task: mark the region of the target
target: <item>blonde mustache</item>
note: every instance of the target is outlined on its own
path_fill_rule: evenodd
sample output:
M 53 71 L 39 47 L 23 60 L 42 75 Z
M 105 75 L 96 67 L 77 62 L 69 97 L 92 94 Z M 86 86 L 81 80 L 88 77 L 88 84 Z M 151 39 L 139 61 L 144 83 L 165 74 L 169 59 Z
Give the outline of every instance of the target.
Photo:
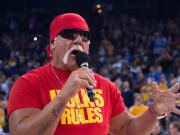
M 70 53 L 74 50 L 78 50 L 83 51 L 82 47 L 80 46 L 82 45 L 73 45 L 65 54 L 63 60 L 64 64 L 68 64 L 67 63 Z

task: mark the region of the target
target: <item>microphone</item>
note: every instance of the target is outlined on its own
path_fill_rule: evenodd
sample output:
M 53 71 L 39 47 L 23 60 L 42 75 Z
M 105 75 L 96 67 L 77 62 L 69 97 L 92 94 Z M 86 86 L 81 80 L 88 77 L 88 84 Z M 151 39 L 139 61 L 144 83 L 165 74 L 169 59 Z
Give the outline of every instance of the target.
M 83 67 L 84 66 L 88 68 L 89 67 L 90 59 L 88 55 L 84 52 L 81 51 L 77 53 L 75 57 L 76 63 L 79 67 Z M 88 96 L 90 100 L 90 102 L 94 102 L 95 100 L 95 94 L 94 89 L 90 89 L 86 88 L 87 90 Z

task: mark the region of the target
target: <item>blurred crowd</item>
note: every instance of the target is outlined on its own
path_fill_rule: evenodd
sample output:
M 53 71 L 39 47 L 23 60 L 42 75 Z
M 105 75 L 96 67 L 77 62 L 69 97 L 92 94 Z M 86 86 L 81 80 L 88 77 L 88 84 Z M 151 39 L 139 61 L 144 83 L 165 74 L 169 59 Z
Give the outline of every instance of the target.
M 134 16 L 122 15 L 115 16 L 107 14 L 104 14 L 99 17 L 95 15 L 93 20 L 94 22 L 88 21 L 88 23 L 91 27 L 93 33 L 92 37 L 97 35 L 98 39 L 94 40 L 95 46 L 94 53 L 96 57 L 92 59 L 96 63 L 95 68 L 96 72 L 114 82 L 120 90 L 125 103 L 130 113 L 135 116 L 140 115 L 147 110 L 152 103 L 152 89 L 151 85 L 152 81 L 158 82 L 160 89 L 164 91 L 176 83 L 180 83 L 180 18 L 167 18 L 167 20 L 145 20 Z M 15 11 L 8 11 L 0 13 L 0 63 L 0 135 L 8 135 L 8 130 L 7 115 L 6 117 L 8 96 L 13 83 L 22 75 L 30 70 L 46 64 L 49 62 L 49 58 L 47 57 L 45 49 L 49 41 L 49 34 L 48 36 L 50 22 L 57 14 L 52 10 L 48 11 L 41 9 L 31 9 L 33 10 L 23 12 Z M 172 114 L 168 114 L 168 116 L 160 121 L 156 126 L 150 135 L 180 135 L 180 120 L 178 115 Z M 91 23 L 95 23 L 100 20 L 97 19 L 101 17 L 101 25 L 99 25 L 97 31 Z
M 98 71 L 101 75 L 111 80 L 118 86 L 120 90 L 125 103 L 128 108 L 130 113 L 135 116 L 139 115 L 146 111 L 153 101 L 152 98 L 152 89 L 151 85 L 152 81 L 156 81 L 159 85 L 159 87 L 162 91 L 166 90 L 176 83 L 180 83 L 180 18 L 176 17 L 178 18 L 163 20 L 154 21 L 156 20 L 141 20 L 140 18 L 132 17 L 126 15 L 112 16 L 104 15 L 102 22 L 102 26 L 100 30 L 100 41 L 98 55 L 99 66 Z M 168 116 L 156 125 L 160 127 L 159 132 L 153 131 L 152 135 L 167 135 L 165 134 L 174 135 L 180 135 L 180 123 L 179 116 L 174 114 L 168 114 Z M 175 132 L 170 130 L 178 130 Z

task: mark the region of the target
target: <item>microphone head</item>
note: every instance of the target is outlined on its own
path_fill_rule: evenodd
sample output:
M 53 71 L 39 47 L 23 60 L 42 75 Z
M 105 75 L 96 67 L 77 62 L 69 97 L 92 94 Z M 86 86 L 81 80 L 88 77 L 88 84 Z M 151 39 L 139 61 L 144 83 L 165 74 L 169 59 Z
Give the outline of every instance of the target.
M 86 52 L 81 51 L 77 53 L 75 57 L 76 63 L 79 67 L 85 66 L 88 67 L 89 62 L 90 64 L 90 59 L 88 55 L 89 54 L 84 53 Z M 86 64 L 87 64 L 87 65 L 86 66 Z

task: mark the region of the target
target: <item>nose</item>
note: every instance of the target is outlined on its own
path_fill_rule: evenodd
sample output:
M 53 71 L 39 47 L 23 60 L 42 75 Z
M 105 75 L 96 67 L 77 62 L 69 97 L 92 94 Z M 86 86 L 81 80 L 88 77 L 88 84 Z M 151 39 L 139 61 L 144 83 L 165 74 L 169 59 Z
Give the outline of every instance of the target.
M 78 44 L 81 45 L 83 41 L 79 33 L 76 38 L 73 40 L 74 44 Z

